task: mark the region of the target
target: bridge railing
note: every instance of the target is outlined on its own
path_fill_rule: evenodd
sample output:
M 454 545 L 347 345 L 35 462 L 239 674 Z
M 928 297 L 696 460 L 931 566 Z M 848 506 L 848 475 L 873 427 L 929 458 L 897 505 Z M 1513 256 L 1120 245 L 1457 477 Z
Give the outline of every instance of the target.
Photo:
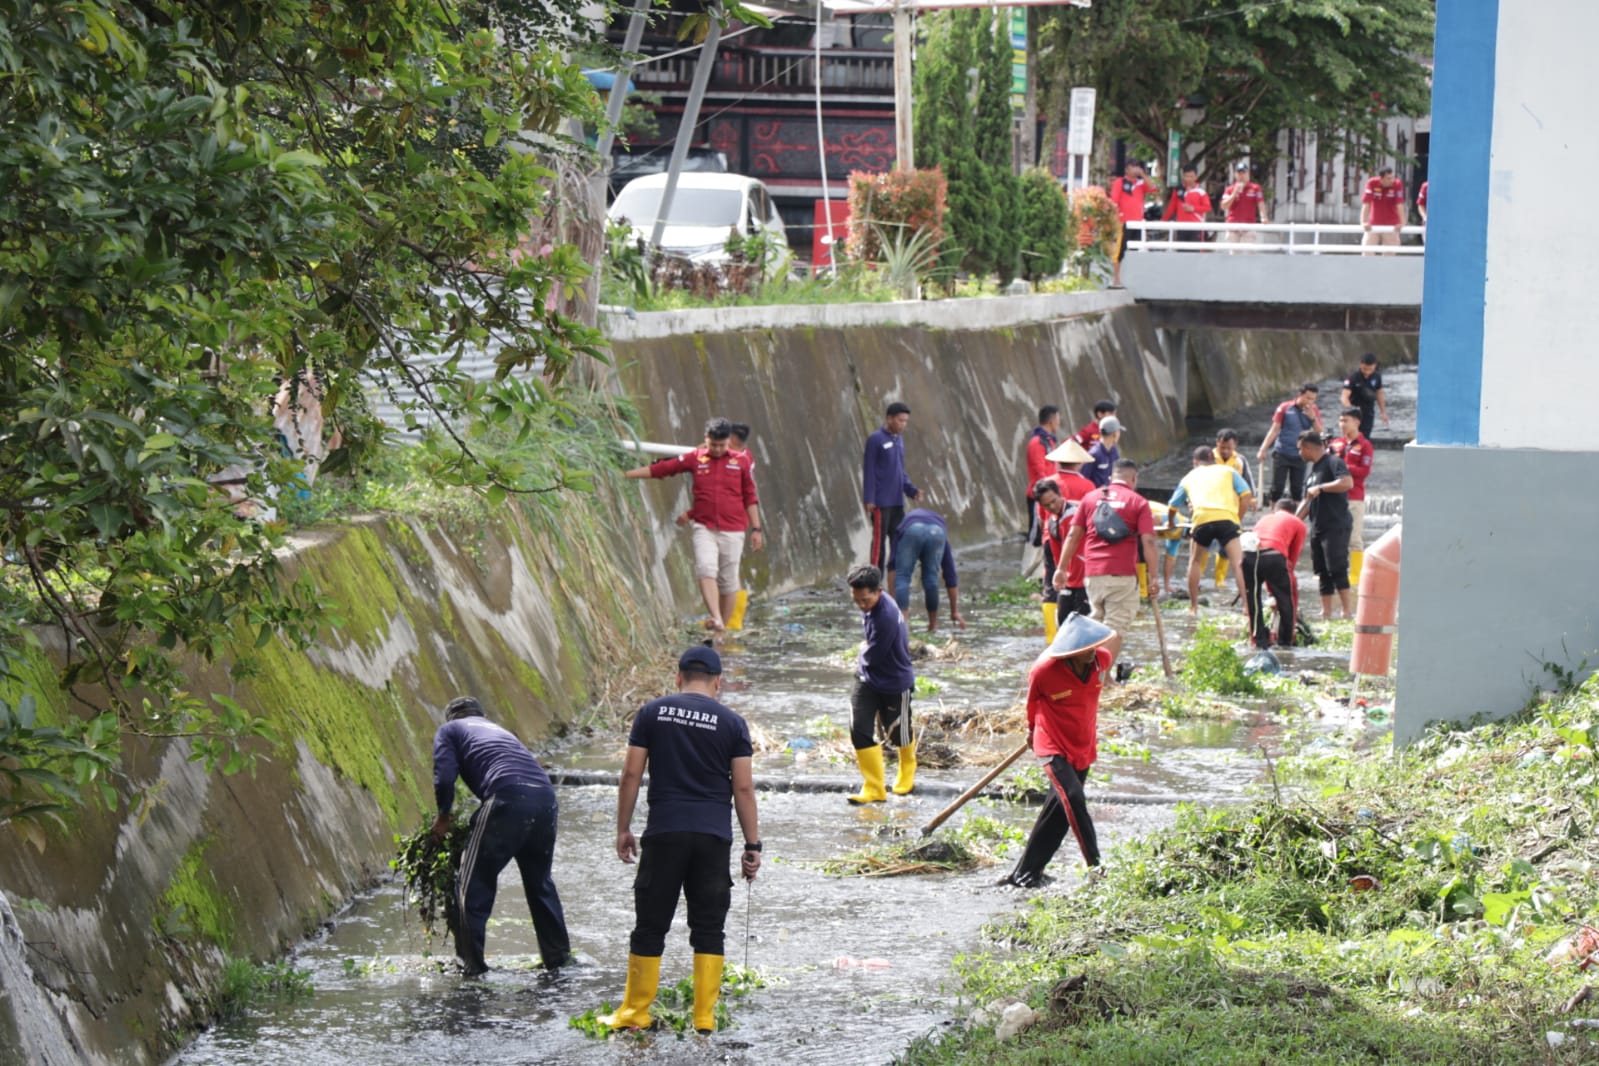
M 1207 252 L 1229 254 L 1382 255 L 1419 256 L 1426 251 L 1423 244 L 1364 245 L 1359 242 L 1366 232 L 1359 224 L 1190 222 L 1135 220 L 1126 222 L 1129 252 Z M 1426 227 L 1407 225 L 1398 230 L 1402 236 L 1423 236 Z M 1177 240 L 1179 233 L 1198 233 L 1210 235 L 1206 240 Z M 1388 233 L 1393 227 L 1382 227 Z

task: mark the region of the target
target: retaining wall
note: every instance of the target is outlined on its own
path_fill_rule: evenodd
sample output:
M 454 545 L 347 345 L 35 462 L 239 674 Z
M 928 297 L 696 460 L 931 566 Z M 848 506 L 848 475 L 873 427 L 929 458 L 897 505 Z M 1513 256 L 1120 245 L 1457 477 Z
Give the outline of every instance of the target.
M 862 446 L 890 400 L 904 400 L 914 411 L 905 436 L 908 473 L 931 506 L 945 515 L 958 544 L 1016 533 L 1023 527 L 1024 447 L 1040 404 L 1058 403 L 1071 430 L 1086 422 L 1096 399 L 1114 397 L 1126 429 L 1122 453 L 1140 461 L 1159 458 L 1187 439 L 1185 416 L 1220 414 L 1289 393 L 1302 380 L 1320 380 L 1354 367 L 1361 352 L 1374 349 L 1387 363 L 1414 363 L 1414 337 L 1154 329 L 1146 312 L 1123 291 L 968 300 L 771 308 L 757 307 L 607 316 L 620 389 L 634 397 L 643 418 L 643 439 L 694 446 L 707 416 L 720 415 L 751 424 L 768 544 L 765 554 L 746 553 L 752 587 L 769 593 L 835 576 L 867 555 L 870 532 L 860 501 Z M 643 521 L 654 531 L 657 580 L 673 588 L 684 611 L 699 601 L 691 580 L 687 536 L 669 520 L 688 506 L 686 479 L 649 483 L 642 491 Z
M 440 706 L 457 693 L 477 694 L 494 717 L 536 747 L 587 708 L 605 678 L 658 650 L 653 637 L 629 630 L 643 587 L 616 564 L 618 544 L 642 551 L 625 525 L 609 525 L 610 504 L 573 499 L 558 531 L 513 509 L 451 524 L 393 518 L 373 519 L 316 536 L 289 563 L 291 575 L 309 572 L 344 622 L 306 655 L 272 644 L 261 650 L 253 675 L 237 680 L 223 666 L 194 671 L 195 691 L 224 693 L 267 720 L 286 743 L 249 772 L 225 776 L 191 760 L 187 740 L 128 746 L 124 804 L 113 812 L 91 806 L 73 815 L 69 832 L 52 832 L 42 853 L 1 829 L 0 905 L 0 1063 L 152 1063 L 205 1017 L 224 957 L 271 958 L 314 930 L 331 912 L 386 871 L 395 833 L 417 829 L 432 809 L 431 744 Z M 45 645 L 30 662 L 38 694 L 59 650 Z M 45 718 L 72 713 L 63 703 L 46 701 Z

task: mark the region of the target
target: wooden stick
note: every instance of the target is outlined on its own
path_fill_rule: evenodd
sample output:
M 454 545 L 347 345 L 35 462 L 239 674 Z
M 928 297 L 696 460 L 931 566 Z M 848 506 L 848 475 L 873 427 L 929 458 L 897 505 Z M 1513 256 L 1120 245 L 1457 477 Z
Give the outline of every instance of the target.
M 1165 678 L 1175 677 L 1171 662 L 1164 633 L 1161 608 L 1157 600 L 1151 595 L 1150 604 L 1154 615 L 1154 619 Z
M 974 785 L 954 800 L 950 805 L 940 812 L 919 831 L 924 838 L 947 820 L 963 806 L 976 796 L 1030 749 L 1030 743 L 1025 741 L 999 764 Z

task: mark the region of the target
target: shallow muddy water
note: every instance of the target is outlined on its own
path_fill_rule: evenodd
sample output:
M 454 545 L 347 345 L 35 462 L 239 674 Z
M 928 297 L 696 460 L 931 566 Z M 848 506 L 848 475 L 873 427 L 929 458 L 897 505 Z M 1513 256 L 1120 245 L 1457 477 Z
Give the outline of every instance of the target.
M 951 1023 L 959 1007 L 949 964 L 961 952 L 988 950 L 979 933 L 985 921 L 1024 904 L 1025 895 L 992 887 L 1006 863 L 966 873 L 874 879 L 826 876 L 817 865 L 879 840 L 884 825 L 913 831 L 949 802 L 946 796 L 914 795 L 865 809 L 850 808 L 839 793 L 762 792 L 758 801 L 767 863 L 752 890 L 738 884 L 727 923 L 727 960 L 755 967 L 774 983 L 730 1004 L 734 1025 L 710 1038 L 664 1034 L 599 1041 L 569 1027 L 569 1017 L 620 997 L 632 919 L 631 872 L 612 853 L 615 788 L 563 786 L 555 875 L 580 963 L 551 976 L 542 970 L 513 866 L 504 873 L 488 940 L 489 975 L 473 982 L 439 970 L 429 950 L 450 956 L 447 946 L 427 943 L 394 884 L 364 897 L 293 955 L 293 965 L 310 971 L 314 992 L 298 1002 L 271 1003 L 202 1035 L 173 1060 L 182 1066 L 245 1062 L 291 1066 L 449 1062 L 502 1063 L 787 1062 L 811 1057 L 837 1064 L 888 1062 L 918 1035 Z M 748 630 L 725 646 L 725 700 L 776 743 L 805 737 L 817 747 L 757 755 L 757 775 L 846 777 L 855 771 L 841 744 L 826 741 L 827 724 L 847 726 L 851 654 L 860 633 L 860 618 L 841 583 L 752 604 Z M 1172 821 L 1169 804 L 1109 803 L 1095 795 L 1240 797 L 1264 775 L 1260 746 L 1276 747 L 1284 729 L 1370 733 L 1364 722 L 1328 702 L 1326 718 L 1280 717 L 1258 707 L 1228 721 L 1161 722 L 1149 715 L 1102 713 L 1103 746 L 1127 745 L 1126 755 L 1103 751 L 1090 780 L 1090 803 L 1104 848 Z M 982 592 L 1013 577 L 1022 550 L 1012 541 L 958 551 L 968 628 L 937 637 L 960 636 L 960 655 L 917 665 L 938 690 L 915 701 L 920 714 L 944 707 L 1002 709 L 1017 703 L 1027 665 L 1043 646 L 1036 605 L 991 606 Z M 622 724 L 539 753 L 552 768 L 615 770 L 626 742 Z M 983 815 L 1026 829 L 1036 808 L 979 799 L 938 832 L 955 832 L 969 816 Z M 1146 612 L 1126 644 L 1143 680 L 1159 678 L 1159 655 Z M 680 909 L 662 964 L 662 987 L 689 974 L 691 955 Z M 1069 840 L 1051 868 L 1059 892 L 1074 885 L 1082 864 Z M 923 772 L 921 779 L 967 785 L 984 773 L 971 765 Z M 1185 610 L 1165 613 L 1167 637 L 1178 649 L 1193 628 Z M 1325 670 L 1342 656 L 1307 648 L 1293 668 Z M 908 615 L 918 637 L 926 621 L 917 589 Z M 1013 748 L 1019 736 L 984 741 L 994 752 Z M 838 963 L 867 957 L 887 964 L 872 969 Z

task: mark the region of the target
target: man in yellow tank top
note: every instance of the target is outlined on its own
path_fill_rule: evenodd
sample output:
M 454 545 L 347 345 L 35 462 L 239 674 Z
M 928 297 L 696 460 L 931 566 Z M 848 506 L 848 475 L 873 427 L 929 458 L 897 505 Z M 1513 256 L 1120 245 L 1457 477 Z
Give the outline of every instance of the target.
M 1190 613 L 1197 614 L 1199 584 L 1205 558 L 1205 550 L 1214 545 L 1228 560 L 1241 598 L 1244 594 L 1241 571 L 1242 549 L 1240 541 L 1242 516 L 1253 499 L 1250 487 L 1240 474 L 1229 466 L 1216 463 L 1213 449 L 1203 446 L 1195 449 L 1192 469 L 1182 480 L 1168 502 L 1173 511 L 1187 504 L 1192 510 L 1192 539 L 1194 544 L 1187 573 Z

